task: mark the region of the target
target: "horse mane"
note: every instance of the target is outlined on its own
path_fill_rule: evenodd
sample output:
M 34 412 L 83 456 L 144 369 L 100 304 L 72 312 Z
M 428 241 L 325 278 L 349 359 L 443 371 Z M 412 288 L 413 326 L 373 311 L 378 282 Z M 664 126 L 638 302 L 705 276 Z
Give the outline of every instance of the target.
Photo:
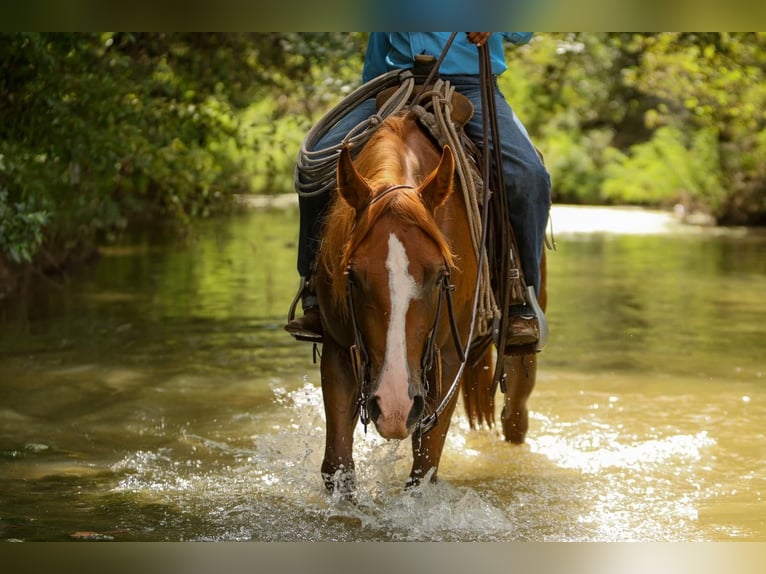
M 347 312 L 346 296 L 348 279 L 346 273 L 352 255 L 379 219 L 388 213 L 402 223 L 416 226 L 435 243 L 449 267 L 454 268 L 455 257 L 444 236 L 416 189 L 402 188 L 393 193 L 382 195 L 368 206 L 358 218 L 354 209 L 336 192 L 325 217 L 318 263 L 331 282 L 333 304 L 343 313 Z M 374 196 L 390 186 L 399 184 L 406 180 L 407 174 L 406 158 L 403 152 L 405 131 L 408 126 L 406 116 L 394 116 L 386 119 L 360 152 L 354 163 L 357 170 L 362 175 L 373 190 Z M 415 174 L 419 178 L 424 178 L 427 174 Z
M 407 116 L 395 115 L 387 119 L 372 136 L 360 152 L 355 161 L 355 166 L 358 172 L 363 175 L 369 184 L 374 185 L 393 184 L 402 183 L 407 174 L 406 160 L 402 151 L 406 126 L 405 120 Z

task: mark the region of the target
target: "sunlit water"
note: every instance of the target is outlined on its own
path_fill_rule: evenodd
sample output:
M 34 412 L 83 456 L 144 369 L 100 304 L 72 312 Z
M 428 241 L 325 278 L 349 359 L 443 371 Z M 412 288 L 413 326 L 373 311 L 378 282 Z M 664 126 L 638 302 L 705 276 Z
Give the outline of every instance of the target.
M 388 442 L 358 427 L 355 446 L 360 488 L 356 505 L 327 495 L 319 477 L 324 431 L 321 395 L 310 346 L 293 341 L 280 329 L 297 283 L 294 266 L 297 212 L 261 210 L 205 226 L 194 240 L 184 243 L 157 233 L 138 236 L 117 247 L 105 249 L 101 261 L 58 285 L 47 285 L 5 306 L 0 331 L 0 540 L 210 540 L 311 541 L 341 540 L 478 541 L 766 540 L 766 391 L 764 351 L 766 332 L 766 237 L 761 233 L 654 226 L 639 213 L 614 226 L 622 212 L 596 211 L 598 233 L 585 231 L 582 211 L 554 214 L 557 250 L 550 253 L 551 341 L 541 357 L 540 377 L 531 401 L 531 426 L 527 445 L 512 448 L 496 430 L 470 431 L 461 412 L 455 417 L 440 469 L 441 482 L 405 492 L 403 485 L 409 469 L 410 443 Z

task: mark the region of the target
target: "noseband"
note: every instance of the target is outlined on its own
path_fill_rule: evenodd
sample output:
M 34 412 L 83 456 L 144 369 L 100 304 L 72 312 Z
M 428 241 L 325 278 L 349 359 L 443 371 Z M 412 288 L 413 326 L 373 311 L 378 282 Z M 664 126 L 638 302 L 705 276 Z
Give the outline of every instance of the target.
M 441 376 L 441 362 L 440 349 L 435 343 L 436 331 L 441 317 L 442 303 L 446 299 L 451 332 L 461 363 L 466 361 L 466 353 L 460 338 L 455 317 L 452 294 L 456 286 L 450 282 L 450 275 L 448 270 L 439 281 L 440 290 L 434 320 L 427 337 L 421 357 L 421 382 L 427 396 L 429 389 L 427 374 L 433 369 L 437 369 L 437 381 Z M 349 349 L 354 375 L 360 392 L 357 404 L 360 420 L 364 426 L 365 434 L 370 420 L 367 405 L 370 396 L 372 383 L 371 379 L 369 355 L 359 325 L 356 314 L 353 293 L 353 281 L 347 268 L 347 300 L 355 342 Z M 414 189 L 408 185 L 395 185 L 386 189 L 371 199 L 365 209 L 384 196 L 398 189 Z M 435 426 L 436 414 L 442 411 L 443 404 L 432 416 L 432 423 L 424 425 L 422 418 L 418 424 L 421 434 L 428 431 Z M 446 270 L 450 268 L 445 264 Z

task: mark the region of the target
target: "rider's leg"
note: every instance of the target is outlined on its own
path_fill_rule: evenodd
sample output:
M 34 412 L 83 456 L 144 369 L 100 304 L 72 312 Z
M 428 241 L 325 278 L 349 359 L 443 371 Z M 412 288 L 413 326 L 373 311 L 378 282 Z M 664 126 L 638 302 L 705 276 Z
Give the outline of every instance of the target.
M 321 322 L 318 311 L 318 302 L 310 281 L 315 258 L 319 247 L 324 214 L 334 192 L 334 188 L 328 192 L 313 196 L 299 195 L 300 220 L 297 265 L 298 272 L 302 280 L 301 302 L 304 315 L 289 321 L 285 328 L 289 333 L 311 340 L 320 340 L 323 334 Z M 334 147 L 341 143 L 352 129 L 375 113 L 375 99 L 370 99 L 360 103 L 357 107 L 351 110 L 318 141 L 314 149 L 319 150 Z M 312 188 L 317 189 L 321 187 L 321 183 L 307 181 L 299 174 L 304 190 L 310 193 Z
M 511 223 L 519 250 L 520 261 L 527 285 L 533 286 L 536 295 L 540 289 L 540 276 L 539 269 L 551 201 L 550 196 L 550 177 L 524 127 L 515 114 L 495 84 L 495 105 L 500 136 L 503 176 Z M 466 135 L 481 147 L 483 139 L 480 84 L 478 77 L 448 77 L 457 89 L 471 100 L 475 108 L 475 114 L 465 127 Z M 520 345 L 534 342 L 539 335 L 540 325 L 528 319 L 533 316 L 532 309 L 520 307 L 511 310 L 511 330 L 508 334 L 508 345 Z

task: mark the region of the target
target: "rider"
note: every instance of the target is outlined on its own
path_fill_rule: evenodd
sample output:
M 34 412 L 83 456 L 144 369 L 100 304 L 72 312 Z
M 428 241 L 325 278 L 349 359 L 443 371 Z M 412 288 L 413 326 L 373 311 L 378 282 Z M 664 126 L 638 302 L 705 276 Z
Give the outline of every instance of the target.
M 550 206 L 550 177 L 523 126 L 494 82 L 495 105 L 500 136 L 504 183 L 511 223 L 519 250 L 520 261 L 527 285 L 534 286 L 535 293 L 539 295 L 540 285 L 539 269 Z M 481 148 L 483 137 L 478 47 L 488 42 L 492 71 L 495 78 L 506 70 L 504 40 L 516 45 L 528 43 L 533 33 L 523 32 L 469 32 L 457 35 L 440 65 L 439 74 L 472 102 L 476 113 L 464 127 L 465 134 Z M 300 227 L 298 254 L 298 271 L 305 284 L 301 294 L 303 315 L 292 320 L 284 327 L 288 332 L 304 340 L 321 341 L 323 335 L 317 300 L 310 286 L 311 269 L 319 244 L 323 213 L 329 202 L 328 192 L 319 195 L 299 197 Z M 372 32 L 368 42 L 362 77 L 364 83 L 392 70 L 412 68 L 417 55 L 439 57 L 451 34 L 446 32 Z M 528 305 L 511 306 L 511 313 L 505 346 L 527 345 L 538 341 L 540 329 L 536 315 Z M 376 102 L 373 98 L 364 101 L 346 115 L 317 142 L 316 150 L 339 144 L 351 129 L 376 112 Z

